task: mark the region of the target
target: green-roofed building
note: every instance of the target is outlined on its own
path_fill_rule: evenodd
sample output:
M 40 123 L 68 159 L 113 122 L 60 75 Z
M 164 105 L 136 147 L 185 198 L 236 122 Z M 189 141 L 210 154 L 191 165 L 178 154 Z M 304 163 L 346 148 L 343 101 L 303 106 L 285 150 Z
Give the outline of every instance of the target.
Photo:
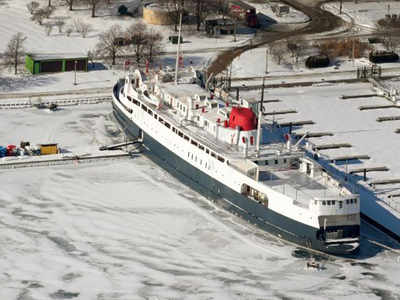
M 76 69 L 76 71 L 88 71 L 88 59 L 87 55 L 81 53 L 69 54 L 49 54 L 27 53 L 25 57 L 25 63 L 26 69 L 30 71 L 32 74 L 60 72 L 73 71 Z

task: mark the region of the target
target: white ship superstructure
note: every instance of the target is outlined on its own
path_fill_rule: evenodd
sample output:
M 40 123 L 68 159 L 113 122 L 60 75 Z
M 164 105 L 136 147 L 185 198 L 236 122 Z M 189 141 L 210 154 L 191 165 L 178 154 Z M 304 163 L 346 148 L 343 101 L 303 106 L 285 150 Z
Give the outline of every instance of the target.
M 335 254 L 349 254 L 359 250 L 360 208 L 358 195 L 352 193 L 333 177 L 315 160 L 307 156 L 298 144 L 293 144 L 289 135 L 284 136 L 282 130 L 273 124 L 258 124 L 257 111 L 257 103 L 252 103 L 243 99 L 224 101 L 215 97 L 207 91 L 194 83 L 195 73 L 189 74 L 186 81 L 178 84 L 163 81 L 156 75 L 150 80 L 145 81 L 140 71 L 135 71 L 114 87 L 113 107 L 117 119 L 130 137 L 139 137 L 148 150 L 148 155 L 171 173 L 207 196 L 220 201 L 224 207 L 255 223 L 261 228 L 273 234 L 303 246 Z

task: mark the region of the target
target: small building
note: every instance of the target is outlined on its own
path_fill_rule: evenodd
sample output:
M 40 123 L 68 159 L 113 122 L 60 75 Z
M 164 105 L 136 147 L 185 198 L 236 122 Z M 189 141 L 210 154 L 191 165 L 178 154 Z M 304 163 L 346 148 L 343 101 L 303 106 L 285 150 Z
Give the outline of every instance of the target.
M 42 155 L 57 154 L 58 152 L 58 144 L 40 144 L 40 154 Z
M 207 34 L 210 35 L 223 35 L 234 34 L 235 26 L 234 22 L 230 19 L 226 17 L 218 16 L 210 16 L 206 18 L 205 23 L 205 29 Z
M 26 69 L 30 71 L 32 74 L 61 72 L 72 71 L 76 70 L 79 71 L 88 71 L 88 59 L 87 55 L 81 53 L 75 54 L 47 54 L 27 53 L 25 57 L 25 63 Z
M 271 6 L 272 11 L 274 12 L 276 16 L 281 17 L 281 16 L 289 14 L 290 10 L 290 7 L 288 5 L 276 4 Z

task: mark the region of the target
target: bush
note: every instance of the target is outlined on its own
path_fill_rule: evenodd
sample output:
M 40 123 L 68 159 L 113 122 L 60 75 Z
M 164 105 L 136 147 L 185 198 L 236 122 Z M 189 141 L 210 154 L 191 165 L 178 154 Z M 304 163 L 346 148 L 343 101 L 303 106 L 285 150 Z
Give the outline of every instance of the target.
M 121 5 L 118 7 L 118 11 L 119 15 L 127 15 L 128 13 L 128 9 L 125 5 Z
M 330 62 L 329 57 L 326 55 L 319 55 L 315 56 L 312 56 L 308 57 L 305 63 L 306 67 L 309 68 L 314 68 L 325 67 L 329 66 Z

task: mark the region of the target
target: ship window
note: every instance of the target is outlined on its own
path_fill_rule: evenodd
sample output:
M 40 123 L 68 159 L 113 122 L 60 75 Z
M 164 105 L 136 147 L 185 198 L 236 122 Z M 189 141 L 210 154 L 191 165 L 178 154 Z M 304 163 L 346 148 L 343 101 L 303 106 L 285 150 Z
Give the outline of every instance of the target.
M 174 127 L 172 127 L 172 130 L 175 134 L 176 132 L 176 128 Z
M 132 98 L 129 96 L 127 96 L 127 99 L 132 102 Z
M 165 122 L 164 125 L 168 128 L 170 128 L 171 127 L 169 123 L 167 122 Z
M 191 144 L 195 146 L 197 146 L 198 145 L 196 141 L 192 140 L 191 139 Z
M 283 159 L 283 163 L 287 163 L 287 159 Z
M 335 205 L 335 201 L 332 201 L 332 205 Z
M 148 110 L 148 114 L 152 116 L 153 114 L 154 113 L 150 110 Z
M 178 134 L 180 137 L 183 137 L 183 133 L 179 131 Z
M 326 201 L 322 201 L 322 205 L 326 205 Z
M 343 201 L 339 201 L 339 208 L 342 208 L 343 206 Z
M 189 141 L 189 137 L 185 135 L 184 134 L 184 139 L 188 141 Z
M 219 156 L 218 155 L 218 160 L 222 162 L 225 162 L 225 159 L 223 157 Z
M 215 158 L 216 158 L 216 154 L 212 152 L 211 151 L 211 156 Z
M 209 154 L 210 153 L 209 149 L 206 149 L 206 153 Z
M 275 160 L 275 164 L 278 164 L 278 160 Z
M 348 198 L 347 200 L 346 198 L 346 204 L 349 204 L 350 203 Z
M 327 203 L 327 205 L 331 205 L 331 201 L 328 200 Z
M 198 148 L 199 146 L 199 150 L 200 149 L 204 151 L 204 146 L 203 146 L 199 144 Z
M 354 203 L 357 204 L 357 199 L 354 199 Z
M 267 159 L 265 162 L 265 165 L 269 165 L 269 163 Z
M 164 120 L 160 117 L 159 119 L 158 117 L 159 122 L 163 124 L 164 124 Z
M 142 104 L 142 106 L 141 106 L 144 111 L 147 111 L 147 107 L 146 106 Z

